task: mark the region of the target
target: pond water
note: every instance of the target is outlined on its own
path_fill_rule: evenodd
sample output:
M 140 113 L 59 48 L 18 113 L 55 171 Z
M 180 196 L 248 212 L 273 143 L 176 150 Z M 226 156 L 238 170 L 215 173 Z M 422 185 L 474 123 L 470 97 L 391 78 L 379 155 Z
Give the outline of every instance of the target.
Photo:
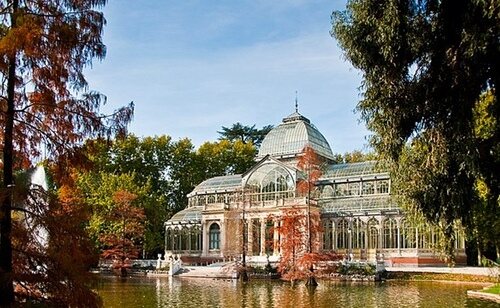
M 378 283 L 341 283 L 329 281 L 320 281 L 320 285 L 312 291 L 305 287 L 302 283 L 292 287 L 289 283 L 278 281 L 253 280 L 245 285 L 233 280 L 174 278 L 157 278 L 135 277 L 122 279 L 118 277 L 102 277 L 97 286 L 97 290 L 103 299 L 105 307 L 194 307 L 198 308 L 215 307 L 355 307 L 484 307 L 499 307 L 496 303 L 474 299 L 467 298 L 466 291 L 481 289 L 480 285 L 474 284 L 435 282 L 410 282 L 390 281 Z

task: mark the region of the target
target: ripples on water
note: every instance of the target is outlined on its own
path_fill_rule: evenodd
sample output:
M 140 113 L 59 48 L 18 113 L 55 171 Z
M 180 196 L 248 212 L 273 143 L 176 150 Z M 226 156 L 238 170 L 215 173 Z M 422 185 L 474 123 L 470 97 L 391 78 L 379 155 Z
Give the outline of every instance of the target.
M 480 289 L 482 286 L 459 283 L 427 282 L 398 282 L 394 281 L 379 283 L 339 283 L 328 281 L 321 281 L 319 286 L 312 291 L 305 287 L 302 283 L 293 287 L 288 283 L 277 281 L 265 281 L 255 280 L 243 285 L 236 281 L 228 280 L 173 278 L 155 278 L 135 277 L 123 279 L 116 277 L 102 277 L 97 289 L 103 299 L 105 307 L 192 307 L 196 308 L 217 307 L 290 307 L 294 308 L 309 307 L 444 307 L 499 307 L 499 305 L 490 302 L 467 298 L 466 291 L 473 289 Z

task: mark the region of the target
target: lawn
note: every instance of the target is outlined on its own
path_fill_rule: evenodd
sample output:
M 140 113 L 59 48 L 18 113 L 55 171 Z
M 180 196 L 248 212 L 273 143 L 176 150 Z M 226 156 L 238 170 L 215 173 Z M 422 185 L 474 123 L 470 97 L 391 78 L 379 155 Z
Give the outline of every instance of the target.
M 482 290 L 482 292 L 484 292 L 494 294 L 500 295 L 500 284 L 496 284 L 486 289 Z

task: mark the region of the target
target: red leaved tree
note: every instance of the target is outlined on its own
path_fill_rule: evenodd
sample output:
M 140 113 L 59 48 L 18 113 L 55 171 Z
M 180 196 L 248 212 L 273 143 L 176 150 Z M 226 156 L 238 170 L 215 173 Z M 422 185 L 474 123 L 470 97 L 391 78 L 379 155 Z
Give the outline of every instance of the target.
M 20 224 L 12 206 L 19 183 L 14 176 L 14 169 L 25 169 L 43 152 L 49 159 L 66 154 L 73 146 L 82 142 L 86 137 L 107 136 L 123 132 L 132 115 L 133 105 L 120 109 L 110 116 L 101 115 L 99 111 L 105 99 L 101 94 L 90 91 L 83 74 L 84 68 L 91 64 L 93 58 L 102 59 L 106 52 L 101 37 L 105 20 L 102 13 L 96 10 L 104 6 L 107 0 L 47 0 L 35 1 L 8 0 L 0 2 L 0 26 L 1 30 L 0 39 L 0 150 L 3 154 L 0 203 L 0 306 L 12 306 L 15 299 L 14 286 L 27 285 L 31 277 L 17 277 L 13 269 L 15 261 L 35 269 L 30 272 L 36 274 L 37 263 L 29 262 L 31 255 L 15 251 L 13 244 L 17 241 L 23 242 L 22 235 L 12 228 Z M 54 290 L 41 288 L 40 298 L 59 294 Z M 63 216 L 64 223 L 78 224 L 72 217 Z M 68 285 L 72 283 L 72 277 L 70 273 L 61 281 Z M 49 198 L 49 212 L 52 204 L 62 203 Z M 37 216 L 33 211 L 25 211 L 23 215 Z M 73 241 L 83 240 L 80 236 L 71 237 Z M 82 294 L 75 292 L 73 299 Z
M 145 228 L 144 224 L 145 218 L 144 209 L 137 207 L 132 203 L 137 199 L 137 195 L 126 191 L 117 191 L 113 197 L 115 204 L 108 217 L 108 222 L 114 227 L 100 236 L 100 240 L 103 246 L 102 255 L 103 258 L 113 260 L 113 268 L 118 269 L 123 277 L 127 274 L 126 269 L 130 267 L 130 260 L 135 259 L 139 256 L 142 246 L 141 241 L 143 237 Z
M 46 191 L 40 187 L 30 187 L 30 183 L 24 183 L 18 179 L 14 194 L 12 210 L 16 213 L 13 220 L 12 233 L 13 265 L 13 277 L 17 301 L 50 306 L 60 306 L 89 307 L 100 306 L 101 302 L 96 293 L 89 289 L 88 285 L 92 278 L 89 272 L 89 264 L 97 262 L 97 255 L 85 232 L 83 222 L 88 220 L 87 208 L 80 200 L 72 189 L 67 186 L 63 186 L 56 192 L 52 190 Z
M 278 269 L 284 279 L 293 281 L 310 278 L 311 276 L 310 268 L 320 254 L 316 253 L 319 249 L 319 237 L 322 230 L 319 213 L 315 212 L 308 215 L 307 208 L 299 206 L 295 206 L 290 208 L 284 209 L 278 218 L 279 222 L 278 231 L 280 235 L 280 246 L 281 256 Z M 314 252 L 309 252 L 309 245 L 308 228 L 310 231 Z
M 284 279 L 292 281 L 307 278 L 307 285 L 316 285 L 313 269 L 315 263 L 321 259 L 318 253 L 320 244 L 320 235 L 322 231 L 320 220 L 319 210 L 316 205 L 314 198 L 316 194 L 316 183 L 321 175 L 321 168 L 322 162 L 321 158 L 317 155 L 312 147 L 306 146 L 299 157 L 297 164 L 298 173 L 297 190 L 298 195 L 305 197 L 306 205 L 298 204 L 290 208 L 283 210 L 278 218 L 280 222 L 278 229 L 281 240 L 280 245 L 281 257 L 278 269 Z
M 297 193 L 302 196 L 306 196 L 307 210 L 308 215 L 307 224 L 308 226 L 306 231 L 308 239 L 308 253 L 314 252 L 313 251 L 314 240 L 311 233 L 311 221 L 310 217 L 311 211 L 311 202 L 316 193 L 316 183 L 322 174 L 321 167 L 322 162 L 320 158 L 311 146 L 307 145 L 303 150 L 301 155 L 298 160 L 297 167 L 299 171 L 299 179 L 297 185 Z

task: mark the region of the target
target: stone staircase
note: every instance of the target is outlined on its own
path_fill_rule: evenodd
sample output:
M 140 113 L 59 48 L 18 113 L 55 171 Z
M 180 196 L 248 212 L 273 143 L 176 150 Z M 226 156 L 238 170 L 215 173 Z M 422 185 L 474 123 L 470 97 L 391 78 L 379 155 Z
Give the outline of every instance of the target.
M 227 263 L 218 263 L 212 264 L 208 266 L 184 266 L 174 275 L 178 277 L 215 278 L 226 278 L 224 279 L 232 278 L 236 278 L 235 262 L 229 262 Z

